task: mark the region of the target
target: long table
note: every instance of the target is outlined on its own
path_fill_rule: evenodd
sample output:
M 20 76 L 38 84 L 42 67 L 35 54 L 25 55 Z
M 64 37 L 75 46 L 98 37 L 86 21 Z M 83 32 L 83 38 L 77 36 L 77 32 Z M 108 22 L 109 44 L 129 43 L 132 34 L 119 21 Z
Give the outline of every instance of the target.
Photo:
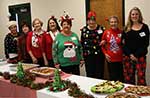
M 68 95 L 68 90 L 67 90 L 60 92 L 55 93 L 53 92 L 48 91 L 48 88 L 46 88 L 39 90 L 33 90 L 26 87 L 19 86 L 15 84 L 10 83 L 8 80 L 4 80 L 3 78 L 0 78 L 0 98 L 73 98 Z M 88 94 L 90 94 L 94 96 L 96 98 L 104 98 L 108 95 L 106 94 L 96 94 L 91 92 L 90 90 L 91 86 L 92 86 L 101 82 L 105 80 L 90 78 L 84 76 L 70 75 L 66 75 L 62 77 L 65 79 L 69 79 L 72 82 L 76 82 L 79 86 L 81 90 L 82 90 Z M 3 64 L 5 65 L 0 65 L 0 71 L 2 72 L 9 71 L 11 73 L 15 73 L 15 72 L 10 70 L 9 67 L 12 64 Z M 145 97 L 140 97 L 143 98 L 150 98 L 150 96 L 143 96 Z M 129 86 L 129 84 L 125 84 L 125 87 Z M 44 79 L 40 79 L 38 80 L 44 81 Z M 122 91 L 124 92 L 124 88 Z M 36 79 L 37 81 L 38 79 L 38 78 Z
M 94 96 L 96 98 L 104 98 L 108 95 L 106 94 L 96 94 L 91 92 L 90 90 L 91 86 L 93 86 L 99 83 L 105 81 L 103 80 L 90 78 L 82 76 L 73 75 L 65 79 L 68 79 L 72 81 L 72 82 L 76 82 L 79 86 L 81 90 L 82 90 L 88 94 L 90 94 Z M 37 92 L 37 98 L 73 98 L 69 96 L 68 97 L 68 93 L 67 90 L 62 92 L 58 92 L 56 93 L 47 91 L 48 88 L 43 88 L 45 89 L 39 90 Z M 143 98 L 150 98 L 150 96 L 142 96 L 144 97 L 140 97 Z M 131 84 L 125 84 L 125 87 L 129 86 Z M 120 90 L 123 92 L 124 92 L 124 89 Z

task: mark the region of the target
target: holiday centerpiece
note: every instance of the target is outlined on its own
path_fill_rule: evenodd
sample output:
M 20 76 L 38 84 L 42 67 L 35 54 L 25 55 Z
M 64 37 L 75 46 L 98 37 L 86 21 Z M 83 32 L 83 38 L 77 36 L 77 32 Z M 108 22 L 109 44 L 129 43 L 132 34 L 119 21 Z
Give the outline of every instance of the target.
M 59 91 L 63 91 L 67 89 L 68 88 L 65 82 L 61 80 L 60 72 L 59 69 L 56 68 L 54 71 L 54 80 L 52 84 L 49 89 L 51 91 L 58 92 Z
M 20 80 L 24 79 L 25 75 L 25 73 L 23 69 L 22 64 L 21 62 L 18 62 L 17 71 L 16 75 L 19 80 Z

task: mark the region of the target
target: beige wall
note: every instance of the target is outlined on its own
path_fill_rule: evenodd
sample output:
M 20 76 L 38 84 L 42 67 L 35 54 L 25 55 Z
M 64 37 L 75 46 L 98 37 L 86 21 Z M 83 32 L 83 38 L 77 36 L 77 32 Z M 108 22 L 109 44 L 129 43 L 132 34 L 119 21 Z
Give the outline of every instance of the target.
M 150 0 L 125 0 L 125 21 L 127 21 L 128 15 L 128 14 L 130 10 L 131 9 L 136 6 L 137 7 L 139 7 L 140 8 L 144 18 L 144 22 L 149 25 L 150 28 L 150 14 L 149 11 L 150 7 L 149 3 L 150 5 Z M 149 78 L 150 72 L 150 46 L 149 48 L 149 52 L 147 56 L 147 62 L 148 60 L 147 65 L 147 74 L 146 72 L 147 82 L 149 86 L 150 84 L 150 76 Z
M 4 41 L 3 41 L 5 36 L 8 32 L 6 25 L 8 21 L 8 17 L 7 19 L 8 13 L 8 7 L 9 5 L 13 5 L 23 3 L 29 3 L 30 1 L 31 7 L 32 19 L 37 18 L 39 18 L 44 22 L 43 29 L 47 30 L 46 29 L 47 22 L 48 18 L 52 15 L 55 15 L 58 19 L 62 15 L 64 10 L 68 12 L 71 16 L 71 17 L 75 18 L 73 22 L 72 31 L 76 32 L 79 36 L 80 34 L 80 29 L 84 24 L 85 26 L 86 21 L 85 8 L 85 0 L 1 0 L 0 3 L 0 43 L 0 58 L 4 57 Z

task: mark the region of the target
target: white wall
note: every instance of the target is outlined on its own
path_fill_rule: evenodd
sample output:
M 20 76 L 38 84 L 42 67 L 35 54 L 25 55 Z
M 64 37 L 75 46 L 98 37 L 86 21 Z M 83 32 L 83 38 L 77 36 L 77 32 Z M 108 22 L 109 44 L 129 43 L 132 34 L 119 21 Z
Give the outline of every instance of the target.
M 148 24 L 150 27 L 150 15 L 149 11 L 150 7 L 150 0 L 143 0 L 145 1 L 141 0 L 124 0 L 125 2 L 125 22 L 127 20 L 128 16 L 128 14 L 131 8 L 132 9 L 134 7 L 139 7 L 142 13 L 144 18 L 144 22 Z
M 127 21 L 128 16 L 130 9 L 132 9 L 134 7 L 139 7 L 141 11 L 144 18 L 144 22 L 148 25 L 149 25 L 150 28 L 150 14 L 149 11 L 150 7 L 149 3 L 150 5 L 150 0 L 124 0 L 125 2 L 125 21 Z M 148 51 L 147 62 L 148 60 L 147 65 L 147 74 L 146 72 L 147 76 L 147 81 L 150 86 L 150 76 L 149 78 L 150 72 L 150 58 L 149 60 L 150 56 L 150 46 L 149 48 L 149 53 Z
M 53 15 L 54 15 L 59 19 L 61 15 L 62 15 L 64 10 L 68 12 L 74 19 L 72 29 L 72 31 L 76 32 L 79 36 L 81 34 L 79 33 L 82 26 L 85 25 L 86 21 L 85 3 L 85 0 L 1 0 L 0 3 L 0 43 L 0 58 L 4 57 L 4 39 L 5 35 L 9 32 L 8 27 L 7 29 L 6 25 L 8 21 L 8 17 L 7 19 L 8 13 L 8 6 L 11 5 L 19 4 L 24 3 L 30 3 L 31 5 L 31 9 L 32 19 L 37 18 L 39 18 L 44 22 L 43 29 L 47 30 L 46 29 L 47 21 L 50 16 Z

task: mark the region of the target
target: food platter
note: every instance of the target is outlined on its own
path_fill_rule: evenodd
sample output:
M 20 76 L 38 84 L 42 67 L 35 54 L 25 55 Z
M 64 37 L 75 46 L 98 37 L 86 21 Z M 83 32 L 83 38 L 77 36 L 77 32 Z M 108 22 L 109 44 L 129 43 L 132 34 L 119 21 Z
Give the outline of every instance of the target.
M 39 68 L 34 68 L 30 70 L 29 71 L 29 72 L 42 76 L 49 76 L 54 75 L 54 69 L 56 68 L 48 67 L 37 67 Z
M 104 98 L 139 98 L 141 97 L 135 94 L 123 92 L 116 92 L 114 93 L 109 95 Z
M 36 64 L 32 64 L 26 63 L 22 63 L 22 66 L 24 70 L 27 70 L 38 67 L 40 65 Z M 10 70 L 15 71 L 17 71 L 17 68 L 18 64 L 13 64 L 9 66 Z
M 103 94 L 107 94 L 116 92 L 121 90 L 122 88 L 123 90 L 124 84 L 122 82 L 116 81 L 107 81 L 109 80 L 105 81 L 91 87 L 91 91 L 95 93 Z
M 125 88 L 125 90 L 126 92 L 136 94 L 140 96 L 150 96 L 150 86 L 129 86 Z

